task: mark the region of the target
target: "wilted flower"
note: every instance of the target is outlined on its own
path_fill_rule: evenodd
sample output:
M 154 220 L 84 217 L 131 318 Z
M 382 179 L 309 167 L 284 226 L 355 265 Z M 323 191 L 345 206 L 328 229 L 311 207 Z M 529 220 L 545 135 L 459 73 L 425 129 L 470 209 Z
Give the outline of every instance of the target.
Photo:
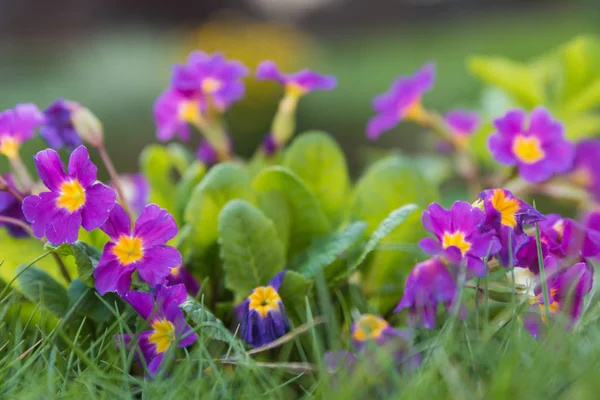
M 146 206 L 138 218 L 132 232 L 131 225 L 131 220 L 120 205 L 116 204 L 110 214 L 109 218 L 101 228 L 111 239 L 105 246 L 98 266 L 94 269 L 95 285 L 99 293 L 103 295 L 108 292 L 117 292 L 122 296 L 129 290 L 132 279 L 132 274 L 137 271 L 141 279 L 153 286 L 162 284 L 167 276 L 171 273 L 171 269 L 180 265 L 182 261 L 180 253 L 173 247 L 165 244 L 177 235 L 177 226 L 172 216 L 165 210 L 154 204 Z
M 408 277 L 403 296 L 394 311 L 398 312 L 406 308 L 409 308 L 409 323 L 413 326 L 423 326 L 428 329 L 435 329 L 438 304 L 443 304 L 447 310 L 451 310 L 456 304 L 458 292 L 455 279 L 446 266 L 439 257 L 435 257 L 415 265 Z
M 186 287 L 187 293 L 191 296 L 196 297 L 200 289 L 200 284 L 183 264 L 171 269 L 170 273 L 167 277 L 167 283 L 170 285 L 182 284 Z
M 573 169 L 569 176 L 571 181 L 587 190 L 596 202 L 600 202 L 600 176 L 598 172 L 600 169 L 600 140 L 596 139 L 581 140 L 576 146 L 574 165 Z
M 412 120 L 421 120 L 423 112 L 421 105 L 421 97 L 432 88 L 435 80 L 435 66 L 432 64 L 426 64 L 411 76 L 403 76 L 398 78 L 392 85 L 388 91 L 375 97 L 373 101 L 373 110 L 378 114 L 369 121 L 367 128 L 367 137 L 372 140 L 376 139 L 385 131 L 392 129 L 401 121 L 405 119 Z
M 515 255 L 521 246 L 527 242 L 527 237 L 523 230 L 523 224 L 530 224 L 544 219 L 543 215 L 522 200 L 514 196 L 510 191 L 503 189 L 492 189 L 481 192 L 479 196 L 483 201 L 485 216 L 486 214 L 485 222 L 483 226 L 484 230 L 494 230 L 500 240 L 501 248 L 498 254 L 498 258 L 503 266 L 512 266 L 517 265 L 518 261 Z M 511 255 L 509 250 L 513 250 Z
M 287 94 L 293 96 L 299 97 L 315 90 L 321 90 L 325 91 L 334 89 L 337 84 L 337 79 L 333 76 L 320 74 L 311 70 L 305 69 L 295 73 L 287 74 L 282 73 L 273 61 L 264 61 L 259 64 L 256 75 L 259 80 L 270 80 L 278 82 L 284 86 Z
M 14 109 L 4 111 L 0 113 L 0 154 L 4 155 L 10 159 L 17 156 L 22 143 L 33 138 L 35 129 L 43 122 L 44 116 L 34 104 L 17 104 Z
M 561 123 L 554 119 L 545 108 L 540 106 L 534 109 L 528 117 L 525 111 L 518 109 L 510 111 L 503 117 L 495 120 L 496 133 L 489 138 L 489 147 L 495 160 L 506 165 L 517 166 L 521 177 L 525 180 L 532 183 L 538 183 L 548 179 L 554 174 L 567 172 L 572 167 L 575 151 L 572 143 L 564 139 L 564 129 Z
M 123 194 L 127 203 L 136 215 L 139 215 L 148 203 L 150 189 L 147 181 L 143 174 L 138 173 L 134 174 L 119 175 L 119 182 L 123 191 Z M 114 188 L 114 182 L 110 182 L 110 186 Z
M 49 107 L 44 110 L 44 122 L 40 129 L 40 136 L 47 142 L 49 146 L 57 150 L 64 147 L 72 149 L 82 144 L 82 141 L 73 125 L 72 118 L 72 114 L 76 109 L 82 107 L 78 103 L 60 98 L 52 103 Z
M 146 363 L 150 375 L 154 376 L 158 370 L 168 349 L 175 343 L 181 348 L 191 346 L 197 339 L 197 335 L 186 322 L 183 312 L 179 307 L 185 300 L 187 296 L 184 285 L 177 285 L 168 287 L 160 287 L 155 300 L 152 294 L 143 292 L 131 291 L 125 294 L 124 298 L 138 313 L 144 319 L 149 323 L 152 329 L 136 335 L 120 335 L 119 337 L 127 346 L 137 342 Z
M 25 222 L 27 222 L 23 214 L 21 202 L 11 193 L 7 191 L 0 191 L 0 216 L 4 216 L 16 219 Z M 5 226 L 10 234 L 15 237 L 24 237 L 28 236 L 28 233 L 20 227 L 16 225 L 0 222 L 0 226 Z M 26 194 L 19 193 L 19 191 L 15 185 L 11 174 L 5 174 L 1 176 L 10 189 L 24 196 Z
M 63 165 L 56 150 L 48 149 L 38 152 L 34 158 L 38 173 L 43 183 L 51 191 L 28 196 L 23 201 L 23 212 L 28 221 L 32 224 L 34 235 L 39 238 L 46 236 L 49 242 L 55 244 L 72 243 L 77 240 L 80 227 L 88 231 L 96 229 L 105 223 L 115 203 L 116 195 L 114 191 L 101 183 L 96 183 L 97 177 L 97 168 L 90 160 L 87 149 L 83 146 L 78 146 L 70 156 L 67 174 L 63 170 Z
M 479 127 L 481 120 L 478 114 L 476 113 L 463 110 L 454 110 L 445 114 L 444 118 L 448 127 L 453 135 L 452 139 L 456 147 L 462 147 L 466 146 L 470 138 Z
M 446 210 L 436 203 L 432 203 L 423 213 L 422 220 L 425 229 L 436 236 L 436 238 L 424 238 L 418 244 L 424 252 L 433 255 L 439 255 L 457 265 L 465 259 L 467 270 L 476 276 L 482 277 L 485 273 L 485 266 L 482 258 L 496 254 L 500 249 L 500 244 L 493 231 L 481 232 L 480 227 L 484 223 L 486 216 L 482 210 L 462 201 L 457 201 L 452 206 L 450 210 Z
M 256 347 L 260 347 L 269 343 L 284 335 L 289 325 L 284 305 L 278 293 L 279 288 L 281 284 L 286 271 L 282 271 L 273 277 L 267 286 L 263 286 L 255 288 L 245 301 L 236 307 L 236 312 L 240 327 L 241 335 L 246 342 Z

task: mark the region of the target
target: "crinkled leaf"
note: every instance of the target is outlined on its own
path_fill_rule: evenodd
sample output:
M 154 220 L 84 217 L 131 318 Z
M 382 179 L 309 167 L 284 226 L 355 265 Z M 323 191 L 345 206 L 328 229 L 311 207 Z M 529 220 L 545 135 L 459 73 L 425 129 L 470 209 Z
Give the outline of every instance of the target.
M 46 272 L 36 267 L 32 266 L 21 273 L 17 280 L 22 294 L 34 303 L 40 303 L 42 307 L 46 308 L 59 317 L 64 316 L 68 310 L 69 302 L 67 292 L 64 287 L 57 282 Z
M 196 332 L 199 334 L 210 339 L 222 341 L 228 343 L 236 343 L 237 341 L 230 332 L 223 324 L 223 322 L 214 315 L 202 304 L 189 297 L 180 307 L 185 313 L 187 317 L 197 325 L 201 326 L 201 330 Z
M 293 271 L 287 271 L 284 276 L 283 280 L 278 292 L 281 297 L 284 304 L 289 310 L 300 310 L 304 308 L 305 304 L 305 297 L 308 295 L 311 285 L 310 281 L 300 274 Z
M 198 161 L 195 161 L 188 167 L 182 176 L 181 179 L 177 185 L 176 196 L 176 211 L 178 216 L 180 216 L 180 220 L 183 220 L 184 212 L 194 188 L 200 183 L 206 172 L 206 166 L 202 163 Z
M 48 243 L 46 247 L 63 256 L 72 256 L 74 257 L 79 279 L 89 286 L 94 286 L 93 271 L 100 259 L 101 255 L 100 251 L 84 242 L 78 241 L 72 244 L 64 244 L 59 246 L 55 246 Z
M 290 209 L 284 195 L 281 192 L 273 191 L 258 193 L 258 203 L 261 210 L 274 224 L 278 235 L 284 247 L 286 254 L 289 247 L 291 224 L 291 218 Z
M 77 306 L 74 311 L 76 314 L 90 318 L 95 321 L 100 322 L 107 322 L 112 317 L 112 313 L 106 306 L 97 296 L 97 292 L 88 286 L 80 279 L 74 279 L 69 286 L 67 290 L 67 293 L 69 301 L 69 310 L 77 304 Z M 112 305 L 115 301 L 120 302 L 119 297 L 115 294 L 110 293 L 105 296 L 105 301 Z

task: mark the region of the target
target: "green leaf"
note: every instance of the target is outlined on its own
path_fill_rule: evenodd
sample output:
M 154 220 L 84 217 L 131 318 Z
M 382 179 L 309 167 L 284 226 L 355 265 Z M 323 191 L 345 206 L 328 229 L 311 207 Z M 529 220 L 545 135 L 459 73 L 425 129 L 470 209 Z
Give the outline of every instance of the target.
M 559 95 L 562 104 L 567 104 L 566 113 L 572 113 L 581 112 L 589 109 L 592 105 L 585 105 L 585 99 L 594 91 L 591 87 L 593 82 L 597 82 L 600 77 L 600 42 L 597 38 L 584 36 L 579 36 L 569 42 L 560 50 L 559 54 L 562 76 L 561 84 Z
M 60 317 L 64 316 L 68 310 L 69 302 L 67 292 L 64 287 L 54 280 L 49 274 L 42 270 L 32 266 L 21 273 L 17 280 L 21 291 L 26 298 L 35 303 L 40 303 L 41 306 L 49 310 L 57 316 Z
M 284 274 L 283 280 L 278 292 L 284 304 L 288 309 L 293 310 L 303 309 L 305 304 L 305 298 L 308 294 L 311 286 L 310 282 L 302 275 L 293 271 L 288 271 Z
M 228 343 L 240 343 L 233 336 L 227 328 L 223 325 L 222 321 L 212 314 L 203 304 L 199 303 L 192 298 L 188 298 L 180 307 L 185 312 L 186 316 L 190 319 L 197 325 L 203 328 L 197 333 L 211 339 L 222 341 Z
M 81 279 L 74 279 L 69 286 L 67 290 L 67 293 L 69 301 L 69 310 L 76 304 L 78 304 L 74 311 L 76 314 L 90 318 L 95 321 L 100 322 L 107 322 L 111 319 L 112 315 L 111 311 L 106 306 L 97 296 L 96 291 L 88 286 Z M 119 296 L 109 293 L 105 296 L 105 300 L 112 305 L 115 301 L 120 302 Z
M 331 226 L 316 197 L 296 175 L 286 168 L 275 166 L 264 170 L 253 180 L 253 186 L 259 194 L 274 192 L 280 193 L 287 203 L 290 213 L 290 224 L 289 255 L 293 256 L 308 247 L 314 237 L 327 234 L 331 230 Z
M 278 237 L 273 223 L 259 210 L 251 204 L 242 200 L 233 200 L 224 207 L 219 217 L 218 227 L 219 233 L 219 243 L 221 247 L 221 257 L 224 263 L 225 277 L 225 286 L 239 295 L 245 296 L 258 286 L 266 285 L 275 274 L 283 269 L 285 262 L 284 249 Z
M 285 249 L 286 253 L 289 247 L 290 235 L 292 221 L 291 220 L 291 213 L 285 197 L 281 192 L 271 191 L 258 194 L 258 203 L 261 210 L 274 224 L 278 235 Z
M 600 77 L 591 82 L 576 95 L 571 98 L 564 106 L 563 111 L 566 114 L 576 114 L 585 112 L 591 109 L 596 108 L 600 105 Z
M 89 286 L 93 287 L 94 283 L 93 276 L 93 271 L 100 259 L 101 255 L 100 251 L 84 242 L 80 241 L 71 244 L 64 244 L 59 246 L 55 246 L 48 243 L 45 247 L 50 249 L 63 256 L 74 256 L 78 277 Z
M 282 165 L 295 173 L 307 186 L 314 194 L 319 201 L 323 210 L 332 222 L 340 221 L 347 200 L 349 188 L 349 179 L 346 160 L 342 150 L 332 137 L 323 131 L 309 131 L 298 136 L 284 154 Z
M 295 270 L 306 278 L 311 278 L 315 276 L 322 270 L 335 261 L 362 237 L 367 227 L 366 222 L 358 221 L 351 224 L 342 231 L 333 233 L 325 237 L 316 239 L 308 249 L 296 257 L 292 262 L 291 269 Z
M 190 236 L 194 250 L 201 252 L 215 243 L 218 237 L 217 229 L 219 214 L 224 206 L 232 199 L 242 199 L 254 204 L 256 203 L 256 197 L 252 189 L 250 178 L 246 170 L 236 163 L 222 163 L 212 168 L 202 180 L 194 189 L 185 210 L 184 217 L 185 223 L 189 225 L 191 230 Z
M 176 196 L 176 212 L 179 217 L 180 215 L 180 220 L 183 220 L 184 212 L 194 188 L 200 183 L 206 172 L 206 166 L 202 163 L 198 161 L 194 161 L 187 169 L 184 173 L 181 179 L 177 185 Z

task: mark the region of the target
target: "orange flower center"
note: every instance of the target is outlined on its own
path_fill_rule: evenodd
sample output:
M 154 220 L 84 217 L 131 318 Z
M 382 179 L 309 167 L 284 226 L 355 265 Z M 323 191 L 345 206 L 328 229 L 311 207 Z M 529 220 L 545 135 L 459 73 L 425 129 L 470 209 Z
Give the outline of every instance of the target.
M 72 180 L 66 181 L 60 184 L 59 193 L 60 193 L 56 201 L 57 206 L 65 209 L 72 213 L 78 210 L 83 207 L 86 201 L 86 195 L 85 190 L 76 178 Z
M 457 231 L 453 233 L 445 232 L 442 238 L 442 248 L 446 249 L 452 246 L 454 246 L 460 249 L 462 255 L 464 256 L 467 251 L 471 248 L 471 243 L 465 240 L 465 236 L 463 232 Z
M 353 338 L 358 341 L 362 342 L 367 340 L 376 339 L 380 338 L 383 332 L 389 325 L 383 318 L 370 314 L 366 314 L 361 316 L 359 320 L 356 322 L 356 326 L 353 334 Z
M 112 250 L 114 255 L 116 256 L 122 265 L 128 265 L 136 262 L 143 258 L 144 252 L 142 239 L 137 237 L 131 236 L 124 235 L 120 236 Z
M 277 292 L 274 288 L 270 286 L 264 287 L 259 287 L 253 290 L 252 294 L 247 298 L 250 300 L 249 309 L 257 311 L 264 318 L 269 312 L 278 310 L 281 299 Z
M 515 198 L 507 197 L 504 191 L 500 189 L 495 189 L 492 196 L 491 201 L 493 206 L 497 211 L 501 213 L 501 223 L 512 228 L 516 227 L 516 213 L 519 211 L 520 207 L 519 201 Z
M 512 146 L 512 150 L 516 157 L 522 162 L 528 164 L 532 164 L 544 159 L 545 153 L 541 147 L 541 144 L 538 138 L 534 136 L 529 137 L 521 135 L 517 135 L 514 141 Z

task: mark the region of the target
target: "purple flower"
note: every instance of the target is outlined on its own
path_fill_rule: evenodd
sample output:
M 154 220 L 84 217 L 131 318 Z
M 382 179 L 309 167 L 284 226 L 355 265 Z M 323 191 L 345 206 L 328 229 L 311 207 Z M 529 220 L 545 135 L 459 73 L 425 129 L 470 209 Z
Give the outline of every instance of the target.
M 148 204 L 149 198 L 149 192 L 150 190 L 149 185 L 146 179 L 142 174 L 137 173 L 135 174 L 119 175 L 119 181 L 124 193 L 125 200 L 135 214 L 140 215 L 144 208 Z M 114 188 L 114 182 L 109 182 L 110 186 Z
M 105 246 L 98 266 L 94 269 L 95 285 L 101 296 L 108 292 L 117 292 L 122 296 L 129 290 L 132 279 L 132 275 L 136 269 L 141 279 L 153 286 L 162 284 L 167 276 L 171 273 L 171 269 L 180 265 L 182 261 L 180 253 L 173 247 L 165 244 L 177 235 L 177 226 L 172 216 L 165 210 L 154 204 L 146 206 L 138 218 L 132 232 L 130 219 L 121 206 L 117 204 L 112 210 L 108 219 L 101 228 L 111 239 Z
M 537 183 L 547 180 L 555 173 L 565 173 L 571 169 L 575 153 L 573 144 L 564 138 L 564 129 L 562 124 L 553 118 L 545 108 L 540 106 L 535 108 L 528 117 L 525 111 L 518 109 L 510 111 L 503 117 L 493 121 L 497 131 L 489 139 L 488 145 L 495 160 L 503 164 L 518 167 L 520 176 L 525 180 L 532 183 Z
M 244 340 L 255 347 L 260 347 L 269 343 L 284 335 L 289 325 L 284 305 L 278 293 L 279 288 L 281 284 L 286 271 L 282 271 L 273 277 L 267 286 L 263 286 L 255 288 L 245 301 L 236 307 L 236 312 L 238 320 L 240 324 L 240 331 Z
M 323 363 L 330 374 L 335 374 L 340 370 L 344 370 L 348 374 L 352 372 L 356 366 L 357 360 L 355 356 L 350 352 L 342 350 L 338 350 L 334 351 L 330 351 L 325 353 L 323 357 Z
M 394 311 L 395 313 L 407 308 L 409 309 L 409 324 L 412 326 L 423 326 L 428 329 L 435 329 L 437 310 L 439 303 L 443 304 L 447 310 L 451 310 L 455 305 L 458 293 L 455 279 L 450 272 L 445 264 L 441 261 L 439 257 L 435 257 L 415 265 L 408 277 L 403 296 Z
M 337 84 L 337 79 L 333 76 L 320 74 L 311 70 L 305 69 L 295 73 L 287 74 L 282 73 L 273 61 L 264 61 L 259 64 L 256 74 L 258 80 L 271 80 L 282 84 L 285 88 L 287 94 L 298 97 L 316 90 L 327 91 L 334 89 Z
M 527 237 L 523 230 L 523 224 L 530 224 L 544 219 L 545 217 L 539 212 L 522 200 L 514 196 L 510 191 L 503 189 L 492 189 L 481 192 L 479 196 L 483 201 L 486 218 L 483 227 L 484 230 L 494 230 L 500 240 L 501 248 L 498 253 L 498 258 L 503 266 L 511 266 L 518 265 L 518 260 L 516 254 L 521 246 L 526 244 Z M 512 248 L 512 254 L 509 252 Z
M 179 266 L 171 269 L 170 273 L 167 277 L 167 281 L 168 285 L 182 284 L 186 287 L 187 293 L 191 296 L 196 297 L 200 289 L 200 284 L 183 264 L 180 264 Z
M 417 120 L 421 119 L 423 112 L 421 105 L 421 97 L 433 87 L 435 78 L 435 66 L 432 64 L 426 64 L 410 76 L 402 76 L 398 78 L 386 92 L 375 97 L 372 106 L 377 115 L 370 120 L 367 127 L 367 135 L 368 139 L 375 140 L 385 131 L 391 130 L 401 121 L 405 119 L 412 120 Z
M 80 146 L 73 151 L 70 157 L 68 167 L 68 173 L 64 172 L 62 162 L 56 150 L 48 149 L 38 152 L 34 158 L 38 173 L 43 183 L 50 191 L 26 197 L 23 202 L 23 212 L 26 218 L 32 225 L 34 234 L 37 238 L 41 238 L 45 235 L 51 244 L 73 243 L 77 240 L 80 227 L 88 231 L 96 229 L 105 223 L 115 203 L 116 195 L 114 191 L 101 183 L 96 183 L 97 177 L 97 168 L 90 160 L 87 148 Z
M 43 124 L 40 129 L 40 136 L 47 142 L 49 146 L 57 150 L 64 147 L 72 149 L 82 144 L 82 141 L 72 122 L 72 113 L 82 106 L 78 103 L 60 98 L 57 98 L 49 107 L 44 110 L 44 115 L 45 119 Z
M 219 159 L 219 154 L 210 143 L 207 139 L 202 138 L 199 146 L 196 152 L 196 158 L 206 165 L 211 166 L 217 163 Z M 232 136 L 228 136 L 228 147 L 227 152 L 232 155 L 233 152 L 233 141 L 231 137 Z
M 201 122 L 205 106 L 205 102 L 200 92 L 195 92 L 185 93 L 169 88 L 158 97 L 154 105 L 154 116 L 157 127 L 156 135 L 158 140 L 163 141 L 167 141 L 178 135 L 180 139 L 185 141 L 189 139 L 190 135 L 189 124 L 197 125 Z
M 463 148 L 467 145 L 470 138 L 480 126 L 481 120 L 478 114 L 476 113 L 463 110 L 455 110 L 447 113 L 444 118 L 448 127 L 453 135 L 452 139 L 455 146 Z
M 456 265 L 465 260 L 467 270 L 476 276 L 481 277 L 485 275 L 485 265 L 481 258 L 494 255 L 500 250 L 501 246 L 493 231 L 481 232 L 480 228 L 487 217 L 482 210 L 462 201 L 456 201 L 450 210 L 446 210 L 436 203 L 432 203 L 423 213 L 422 220 L 425 229 L 436 236 L 436 238 L 424 238 L 418 244 L 424 252 L 433 255 L 440 255 Z
M 581 140 L 576 146 L 574 164 L 573 169 L 570 174 L 570 177 L 573 182 L 587 190 L 596 202 L 600 202 L 600 177 L 597 172 L 600 168 L 600 140 L 596 139 Z
M 192 91 L 201 93 L 214 104 L 217 109 L 222 112 L 229 108 L 232 104 L 238 101 L 244 96 L 245 87 L 241 79 L 248 75 L 248 68 L 240 62 L 236 60 L 227 60 L 222 53 L 208 54 L 201 51 L 194 51 L 189 56 L 186 65 L 175 66 L 172 82 L 172 86 L 176 89 L 184 93 L 188 93 Z
M 120 339 L 128 346 L 137 341 L 150 375 L 155 376 L 167 352 L 175 342 L 179 348 L 187 347 L 193 344 L 197 339 L 197 335 L 186 322 L 183 312 L 179 307 L 185 300 L 187 296 L 184 284 L 167 287 L 160 287 L 155 300 L 152 294 L 134 291 L 130 291 L 125 294 L 124 298 L 138 313 L 144 319 L 150 324 L 151 330 L 144 331 L 137 335 L 120 335 Z
M 391 327 L 386 320 L 378 316 L 370 314 L 363 314 L 359 319 L 352 324 L 351 331 L 354 345 L 360 350 L 369 342 L 375 342 L 379 345 L 383 345 L 387 342 L 394 339 L 410 340 L 411 336 L 408 331 L 400 331 Z
M 17 104 L 14 109 L 4 111 L 0 113 L 0 154 L 4 155 L 10 159 L 17 156 L 22 143 L 33 138 L 35 129 L 44 121 L 44 116 L 35 105 L 27 103 L 28 104 Z
M 27 222 L 24 215 L 23 215 L 21 203 L 15 196 L 7 191 L 0 191 L 0 216 L 8 217 Z M 20 227 L 12 224 L 6 224 L 0 221 L 0 226 L 5 226 L 12 237 L 27 237 L 28 233 Z M 15 185 L 11 174 L 4 174 L 1 178 L 6 182 L 10 189 L 18 193 L 20 192 Z M 19 193 L 23 196 L 27 194 Z

